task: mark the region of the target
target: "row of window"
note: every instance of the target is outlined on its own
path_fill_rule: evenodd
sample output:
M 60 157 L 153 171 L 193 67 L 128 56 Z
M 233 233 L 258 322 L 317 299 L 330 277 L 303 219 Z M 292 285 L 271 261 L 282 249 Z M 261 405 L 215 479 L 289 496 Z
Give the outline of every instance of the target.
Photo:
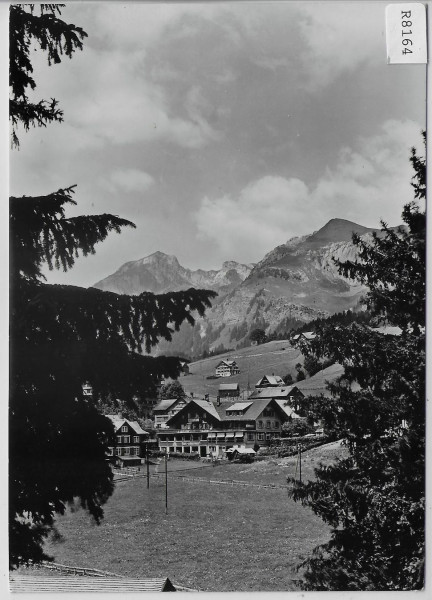
M 272 436 L 273 435 L 269 433 L 263 434 L 265 433 L 257 433 L 256 436 L 257 441 L 270 440 Z M 247 436 L 247 440 L 250 441 L 254 441 L 255 439 L 255 434 L 253 433 L 248 433 Z
M 258 423 L 257 427 L 260 429 L 264 428 L 264 424 L 263 421 L 259 420 Z M 281 424 L 277 421 L 274 421 L 273 424 L 273 428 L 278 429 L 280 425 Z M 272 427 L 272 422 L 270 421 L 266 421 L 266 428 L 269 429 Z
M 117 436 L 117 442 L 120 444 L 125 443 L 123 444 L 127 444 L 131 443 L 130 440 L 131 436 L 127 435 L 129 436 Z M 133 436 L 133 443 L 139 443 L 139 440 L 140 442 L 139 436 Z
M 115 451 L 116 456 L 128 456 L 130 455 L 135 456 L 139 456 L 140 454 L 140 448 L 138 447 L 117 447 L 116 446 Z M 110 457 L 114 455 L 114 450 L 111 446 L 108 453 Z

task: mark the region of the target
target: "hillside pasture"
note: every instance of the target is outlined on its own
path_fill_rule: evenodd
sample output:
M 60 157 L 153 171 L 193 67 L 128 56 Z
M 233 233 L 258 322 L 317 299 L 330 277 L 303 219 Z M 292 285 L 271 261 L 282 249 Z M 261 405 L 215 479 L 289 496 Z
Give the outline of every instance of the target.
M 57 532 L 46 544 L 46 550 L 58 563 L 82 567 L 91 567 L 133 578 L 167 577 L 179 585 L 204 591 L 288 591 L 296 589 L 296 580 L 300 577 L 295 567 L 316 545 L 328 540 L 329 530 L 311 511 L 289 499 L 286 490 L 212 484 L 208 481 L 191 483 L 178 478 L 189 467 L 183 460 L 174 471 L 174 461 L 169 461 L 168 490 L 168 514 L 165 514 L 165 479 L 162 472 L 159 478 L 152 477 L 147 490 L 145 477 L 117 482 L 115 491 L 105 507 L 105 517 L 98 527 L 81 508 L 70 510 L 56 520 Z M 204 465 L 190 470 L 191 475 L 214 481 L 232 479 L 260 483 L 270 482 L 285 486 L 287 476 L 294 476 L 296 458 L 292 457 L 247 465 L 230 464 L 214 467 Z M 329 462 L 341 453 L 340 448 L 331 445 L 311 451 L 309 457 L 304 456 L 303 477 L 312 476 L 318 461 Z
M 190 374 L 179 379 L 187 393 L 192 393 L 196 396 L 203 396 L 208 393 L 212 397 L 216 397 L 220 383 L 239 383 L 241 394 L 246 392 L 248 387 L 253 390 L 258 380 L 265 375 L 278 375 L 282 377 L 289 373 L 293 374 L 294 380 L 296 375 L 295 366 L 299 361 L 302 365 L 304 359 L 300 351 L 290 345 L 288 340 L 274 341 L 229 352 L 190 363 Z M 215 374 L 216 367 L 221 360 L 235 360 L 240 369 L 240 374 L 229 377 L 213 379 L 206 378 Z

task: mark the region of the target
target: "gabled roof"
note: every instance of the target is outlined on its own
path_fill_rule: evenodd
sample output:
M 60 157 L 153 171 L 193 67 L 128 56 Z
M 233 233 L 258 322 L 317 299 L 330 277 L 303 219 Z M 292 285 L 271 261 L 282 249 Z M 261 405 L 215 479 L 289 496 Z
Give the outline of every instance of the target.
M 239 389 L 239 384 L 237 383 L 225 383 L 219 385 L 219 391 L 233 391 Z
M 139 424 L 135 421 L 130 421 L 126 419 L 122 418 L 117 415 L 105 415 L 110 419 L 114 426 L 116 432 L 126 423 L 138 434 L 148 434 L 148 432 L 144 431 Z
M 234 453 L 236 452 L 240 454 L 249 454 L 254 455 L 257 453 L 251 448 L 236 448 L 232 449 L 233 454 Z
M 250 397 L 250 399 L 267 398 L 287 398 L 295 392 L 299 392 L 297 386 L 285 386 L 283 387 L 271 387 L 259 389 L 256 389 Z
M 153 411 L 163 411 L 165 412 L 169 410 L 172 406 L 172 405 L 176 403 L 180 399 L 174 398 L 170 399 L 165 399 L 160 401 L 153 409 Z
M 284 384 L 284 383 L 283 379 L 279 376 L 269 375 L 265 375 L 257 382 L 256 387 L 257 387 L 261 385 L 266 381 L 269 385 L 274 386 L 279 386 Z
M 314 332 L 308 331 L 310 332 L 303 332 L 302 334 L 305 339 L 310 340 L 315 339 L 316 335 Z
M 236 417 L 239 418 L 243 418 L 246 420 L 255 420 L 262 412 L 273 400 L 269 398 L 267 399 L 258 399 L 254 400 L 251 406 L 247 410 L 242 417 Z
M 192 404 L 194 404 L 204 410 L 214 418 L 220 422 L 221 418 L 216 409 L 215 405 L 210 401 L 202 400 L 192 399 L 177 413 L 169 418 L 166 423 L 168 424 L 174 419 L 175 419 L 185 411 L 189 409 Z
M 237 364 L 236 363 L 234 360 L 221 360 L 216 367 L 217 368 L 222 365 L 225 365 L 230 367 Z
M 220 416 L 216 410 L 215 406 L 212 402 L 204 400 L 192 400 L 192 402 L 194 402 L 204 410 L 210 414 L 215 418 L 219 420 L 220 420 Z
M 275 402 L 277 403 L 287 416 L 293 418 L 293 419 L 300 418 L 300 416 L 287 404 L 285 400 L 280 400 L 276 399 Z
M 312 340 L 316 338 L 316 334 L 314 332 L 310 331 L 308 332 L 302 332 L 299 334 L 294 335 L 292 338 L 295 341 L 299 339 L 300 337 L 304 337 L 307 340 Z
M 273 397 L 261 399 L 254 399 L 249 402 L 235 402 L 228 406 L 224 403 L 218 406 L 212 402 L 204 400 L 192 400 L 175 415 L 166 420 L 168 425 L 177 419 L 182 412 L 188 410 L 191 404 L 193 403 L 209 414 L 223 426 L 224 422 L 233 420 L 238 421 L 246 421 L 255 420 L 269 404 L 273 402 Z M 231 415 L 226 413 L 232 410 L 244 410 L 243 415 Z M 286 413 L 278 403 L 277 406 L 282 412 Z

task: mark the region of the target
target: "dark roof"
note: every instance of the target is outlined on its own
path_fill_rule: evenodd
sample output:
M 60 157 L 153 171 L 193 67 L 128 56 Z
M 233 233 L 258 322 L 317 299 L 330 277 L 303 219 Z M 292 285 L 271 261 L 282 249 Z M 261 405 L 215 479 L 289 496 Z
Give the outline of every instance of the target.
M 215 406 L 212 402 L 204 400 L 192 399 L 175 415 L 171 416 L 166 422 L 168 424 L 185 410 L 189 408 L 192 403 L 204 410 L 212 416 L 219 421 L 220 417 L 217 410 Z
M 265 379 L 271 386 L 279 386 L 284 383 L 282 378 L 279 376 L 269 375 L 265 375 L 257 382 L 256 387 L 260 386 Z
M 102 592 L 109 593 L 154 592 L 177 591 L 168 578 L 132 579 L 117 577 L 71 576 L 73 575 L 57 576 L 50 576 L 10 575 L 9 579 L 10 585 L 10 591 L 16 593 L 31 593 L 36 592 L 41 594 L 48 593 L 81 592 L 79 593 L 92 592 Z
M 192 400 L 178 413 L 167 420 L 167 424 L 175 420 L 182 411 L 187 409 L 190 404 L 194 403 L 210 414 L 216 419 L 221 422 L 226 421 L 246 421 L 255 420 L 261 413 L 273 400 L 270 396 L 269 398 L 262 398 L 254 399 L 250 398 L 250 402 L 246 402 L 242 403 L 236 402 L 228 404 L 227 403 L 223 403 L 218 406 L 217 404 L 209 401 L 201 400 Z M 235 410 L 242 410 L 247 403 L 249 406 L 242 415 L 228 415 L 226 411 Z M 286 414 L 285 411 L 275 402 L 275 404 L 280 411 Z M 240 408 L 233 408 L 239 405 L 244 405 Z
M 217 368 L 222 365 L 230 366 L 236 365 L 236 362 L 233 360 L 221 360 L 216 367 Z
M 235 391 L 240 388 L 238 383 L 224 383 L 219 385 L 219 391 Z
M 171 399 L 165 399 L 160 401 L 153 409 L 153 411 L 168 411 L 174 403 L 175 404 L 178 400 L 177 398 L 173 398 Z
M 270 398 L 288 398 L 294 391 L 298 391 L 297 385 L 292 386 L 276 387 L 269 387 L 255 390 L 249 399 Z

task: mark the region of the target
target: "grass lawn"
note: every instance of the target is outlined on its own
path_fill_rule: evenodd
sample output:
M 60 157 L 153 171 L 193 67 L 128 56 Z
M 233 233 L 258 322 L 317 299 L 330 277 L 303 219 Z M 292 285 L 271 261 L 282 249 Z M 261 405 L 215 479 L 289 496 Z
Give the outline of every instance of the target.
M 328 538 L 328 528 L 311 511 L 288 499 L 285 491 L 224 486 L 202 483 L 188 483 L 180 480 L 172 473 L 168 481 L 169 500 L 168 515 L 165 514 L 165 495 L 164 478 L 151 478 L 149 491 L 144 477 L 117 483 L 116 489 L 105 508 L 105 518 L 99 527 L 81 510 L 71 511 L 56 520 L 61 539 L 49 539 L 46 549 L 57 562 L 76 566 L 97 568 L 130 577 L 168 577 L 176 584 L 205 591 L 287 591 L 296 589 L 294 580 L 299 577 L 294 568 L 315 546 Z M 213 479 L 241 479 L 257 482 L 285 483 L 286 476 L 294 474 L 295 458 L 244 465 L 238 464 L 193 469 L 190 474 Z M 340 453 L 340 449 L 331 446 L 312 450 L 303 460 L 303 475 L 307 478 L 319 461 L 328 462 Z M 188 461 L 170 460 L 169 470 L 193 467 Z
M 252 391 L 255 385 L 262 376 L 274 374 L 284 376 L 289 372 L 295 375 L 295 366 L 297 362 L 303 363 L 304 358 L 296 348 L 291 347 L 290 342 L 286 341 L 273 341 L 257 346 L 248 347 L 190 363 L 189 367 L 191 374 L 180 379 L 181 384 L 188 393 L 192 392 L 198 397 L 208 394 L 212 397 L 217 397 L 220 383 L 239 383 L 241 391 L 247 390 L 248 380 Z M 240 374 L 225 378 L 211 379 L 206 379 L 207 376 L 215 374 L 215 369 L 221 360 L 232 359 L 236 361 L 240 369 Z

